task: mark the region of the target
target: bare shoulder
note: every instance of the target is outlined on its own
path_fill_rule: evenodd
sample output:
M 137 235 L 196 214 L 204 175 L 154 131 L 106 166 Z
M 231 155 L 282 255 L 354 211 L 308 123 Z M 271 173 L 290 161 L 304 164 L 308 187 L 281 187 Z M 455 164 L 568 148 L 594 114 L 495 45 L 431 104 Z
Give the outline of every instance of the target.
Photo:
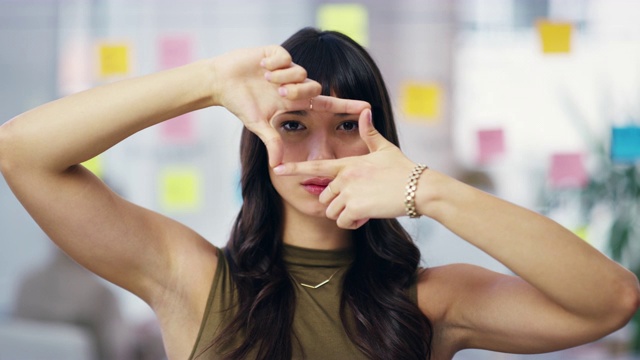
M 460 285 L 469 284 L 473 283 L 478 272 L 489 271 L 485 269 L 477 266 L 466 264 L 450 264 L 448 265 L 419 269 L 417 281 L 418 303 L 421 309 L 433 322 L 445 318 L 447 311 L 451 304 L 460 294 L 461 289 Z
M 172 258 L 175 263 L 172 267 L 174 270 L 167 282 L 167 286 L 164 293 L 152 307 L 160 322 L 166 349 L 170 358 L 188 358 L 196 339 L 203 317 L 218 262 L 218 249 L 208 241 L 193 231 L 187 230 L 184 234 L 187 238 L 177 239 L 174 248 L 176 252 Z
M 468 264 L 452 264 L 442 266 L 419 269 L 417 281 L 417 297 L 419 309 L 431 320 L 433 328 L 432 358 L 437 360 L 450 359 L 454 356 L 456 352 L 462 349 L 463 333 L 451 320 L 450 314 L 456 303 L 461 297 L 466 297 L 466 293 L 472 288 L 478 274 L 489 270 Z

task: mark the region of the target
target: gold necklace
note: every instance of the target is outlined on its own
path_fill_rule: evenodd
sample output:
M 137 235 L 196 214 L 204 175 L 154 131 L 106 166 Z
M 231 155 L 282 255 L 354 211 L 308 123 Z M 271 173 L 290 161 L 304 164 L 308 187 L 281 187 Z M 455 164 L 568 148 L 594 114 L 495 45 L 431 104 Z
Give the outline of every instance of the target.
M 330 282 L 330 281 L 337 273 L 337 272 L 341 270 L 339 267 L 328 279 L 327 279 L 320 283 L 316 285 L 312 285 L 300 282 L 300 285 L 308 288 L 315 289 L 316 289 Z

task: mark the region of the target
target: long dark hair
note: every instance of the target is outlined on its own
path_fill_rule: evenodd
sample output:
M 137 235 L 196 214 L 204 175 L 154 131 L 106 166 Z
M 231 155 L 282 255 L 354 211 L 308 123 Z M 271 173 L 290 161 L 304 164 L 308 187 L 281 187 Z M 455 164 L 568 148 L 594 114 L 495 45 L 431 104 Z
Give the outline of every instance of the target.
M 242 337 L 241 344 L 227 354 L 227 359 L 243 359 L 252 351 L 257 351 L 259 359 L 290 359 L 292 354 L 292 327 L 295 305 L 295 292 L 282 257 L 282 226 L 283 212 L 281 199 L 270 182 L 266 148 L 257 136 L 244 128 L 240 147 L 242 169 L 241 184 L 243 204 L 236 220 L 226 251 L 238 292 L 238 304 L 235 317 L 212 343 L 221 346 L 232 343 L 238 336 Z M 407 296 L 407 288 L 414 281 L 420 257 L 419 251 L 401 225 L 394 219 L 372 219 L 354 232 L 355 260 L 345 275 L 341 303 L 341 317 L 348 336 L 362 352 L 372 359 L 426 359 L 430 357 L 432 330 L 430 322 Z M 391 142 L 399 145 L 389 97 L 380 72 L 371 57 L 360 45 L 341 33 L 304 28 L 281 44 L 292 55 L 293 61 L 306 69 L 310 78 L 323 84 L 323 94 L 367 101 L 372 105 L 373 118 L 376 129 Z

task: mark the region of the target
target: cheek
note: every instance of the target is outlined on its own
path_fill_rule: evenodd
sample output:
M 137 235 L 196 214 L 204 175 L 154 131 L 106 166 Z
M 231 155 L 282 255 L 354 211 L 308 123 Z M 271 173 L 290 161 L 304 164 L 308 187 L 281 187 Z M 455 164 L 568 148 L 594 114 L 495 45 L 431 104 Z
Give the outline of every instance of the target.
M 307 158 L 307 154 L 308 150 L 304 142 L 284 142 L 283 147 L 283 160 L 286 164 L 286 162 L 296 162 L 305 161 Z
M 273 173 L 270 169 L 269 174 L 272 186 L 275 188 L 276 192 L 282 196 L 281 194 L 281 190 L 287 187 L 287 183 L 288 177 L 284 176 L 278 176 Z
M 358 139 L 347 143 L 343 143 L 340 147 L 340 150 L 337 155 L 338 158 L 365 155 L 370 153 L 369 149 L 362 139 L 358 138 Z

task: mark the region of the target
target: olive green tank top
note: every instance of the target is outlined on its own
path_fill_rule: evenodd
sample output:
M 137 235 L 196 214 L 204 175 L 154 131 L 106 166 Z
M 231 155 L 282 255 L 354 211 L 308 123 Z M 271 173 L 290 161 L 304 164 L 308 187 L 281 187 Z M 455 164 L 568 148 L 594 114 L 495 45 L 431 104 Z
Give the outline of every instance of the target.
M 292 341 L 293 351 L 292 359 L 366 359 L 365 355 L 348 338 L 340 318 L 340 301 L 344 274 L 354 257 L 350 250 L 316 250 L 284 245 L 283 258 L 290 274 L 295 281 L 296 307 L 294 316 Z M 220 359 L 221 355 L 239 344 L 240 339 L 234 344 L 230 344 L 231 348 L 213 348 L 210 343 L 233 318 L 236 312 L 235 289 L 228 264 L 222 250 L 218 249 L 218 263 L 203 319 L 190 359 L 197 360 Z M 416 302 L 416 289 L 414 283 L 408 292 L 412 301 Z M 324 285 L 318 285 L 328 280 Z

